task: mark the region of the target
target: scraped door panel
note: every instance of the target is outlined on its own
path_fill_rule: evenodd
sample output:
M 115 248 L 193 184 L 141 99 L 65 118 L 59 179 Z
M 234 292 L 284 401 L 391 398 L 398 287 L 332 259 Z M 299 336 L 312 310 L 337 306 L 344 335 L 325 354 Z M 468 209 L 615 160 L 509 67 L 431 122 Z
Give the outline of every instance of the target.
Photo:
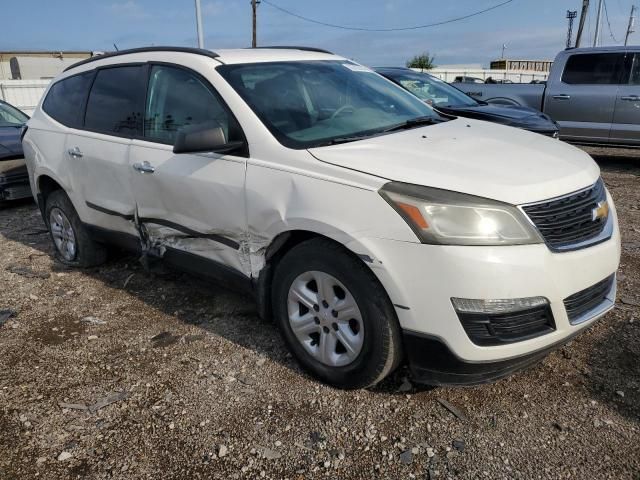
M 168 249 L 193 255 L 181 256 L 197 263 L 198 258 L 212 260 L 249 276 L 250 268 L 243 252 L 243 241 L 246 230 L 246 217 L 244 201 L 245 158 L 211 153 L 194 153 L 174 154 L 172 147 L 181 128 L 215 122 L 223 129 L 226 139 L 232 141 L 244 138 L 235 120 L 211 85 L 195 71 L 181 67 L 164 64 L 150 65 L 143 131 L 144 140 L 134 140 L 130 151 L 130 164 L 137 207 L 137 221 L 150 246 L 162 257 Z
M 171 146 L 135 140 L 131 148 L 130 162 L 133 176 L 133 185 L 137 206 L 138 222 L 146 233 L 150 244 L 161 256 L 169 249 L 175 249 L 223 264 L 248 276 L 250 268 L 242 253 L 244 235 L 246 230 L 244 195 L 245 159 L 211 154 L 173 154 Z M 134 165 L 147 165 L 154 169 L 153 173 L 136 170 Z

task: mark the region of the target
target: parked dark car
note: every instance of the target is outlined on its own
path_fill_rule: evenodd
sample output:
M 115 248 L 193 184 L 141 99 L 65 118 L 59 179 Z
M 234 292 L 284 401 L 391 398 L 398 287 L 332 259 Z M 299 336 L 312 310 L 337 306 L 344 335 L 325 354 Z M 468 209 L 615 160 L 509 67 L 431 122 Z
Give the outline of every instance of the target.
M 399 85 L 438 110 L 447 114 L 483 120 L 524 129 L 548 136 L 557 137 L 559 128 L 549 116 L 531 108 L 489 104 L 474 99 L 463 92 L 432 75 L 415 71 L 407 68 L 376 68 L 376 72 L 384 76 Z
M 32 197 L 27 170 L 24 159 L 21 141 L 22 128 L 29 118 L 26 114 L 4 101 L 0 101 L 0 202 Z

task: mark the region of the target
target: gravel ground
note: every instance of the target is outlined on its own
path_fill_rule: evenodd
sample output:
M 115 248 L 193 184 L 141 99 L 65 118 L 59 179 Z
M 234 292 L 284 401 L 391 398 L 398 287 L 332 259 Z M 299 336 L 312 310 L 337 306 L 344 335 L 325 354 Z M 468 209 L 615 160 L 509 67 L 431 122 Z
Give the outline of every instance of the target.
M 603 168 L 603 176 L 617 203 L 623 238 L 623 253 L 619 276 L 618 306 L 590 330 L 531 369 L 494 384 L 470 388 L 425 388 L 412 385 L 405 368 L 373 390 L 340 391 L 321 385 L 301 372 L 286 350 L 273 325 L 258 320 L 253 300 L 177 272 L 159 270 L 145 272 L 134 257 L 119 256 L 100 269 L 82 271 L 66 269 L 52 260 L 50 243 L 37 209 L 30 203 L 0 209 L 0 308 L 16 311 L 0 328 L 0 478 L 269 478 L 274 479 L 347 478 L 351 479 L 398 478 L 589 478 L 640 479 L 640 161 L 635 152 L 590 150 Z

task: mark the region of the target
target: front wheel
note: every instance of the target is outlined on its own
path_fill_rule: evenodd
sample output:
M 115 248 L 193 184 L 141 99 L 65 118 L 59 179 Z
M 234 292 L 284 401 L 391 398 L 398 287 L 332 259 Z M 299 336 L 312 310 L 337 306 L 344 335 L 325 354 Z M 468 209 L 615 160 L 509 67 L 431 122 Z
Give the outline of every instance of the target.
M 402 357 L 400 330 L 395 313 L 386 293 L 373 273 L 362 262 L 341 246 L 324 239 L 312 239 L 293 248 L 278 264 L 274 277 L 273 297 L 274 317 L 288 346 L 305 369 L 328 384 L 343 388 L 364 388 L 378 383 L 396 368 Z

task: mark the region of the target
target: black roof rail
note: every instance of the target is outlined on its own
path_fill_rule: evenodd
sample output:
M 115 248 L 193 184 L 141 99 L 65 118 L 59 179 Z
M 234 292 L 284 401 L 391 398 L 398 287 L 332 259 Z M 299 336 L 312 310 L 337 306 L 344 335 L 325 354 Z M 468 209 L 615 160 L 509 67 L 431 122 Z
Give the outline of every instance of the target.
M 144 47 L 121 50 L 98 55 L 80 61 L 64 69 L 65 72 L 76 67 L 107 58 L 136 53 L 155 52 L 176 52 L 189 53 L 206 56 L 212 58 L 219 58 L 218 54 L 210 50 L 189 47 L 169 46 L 155 46 L 151 47 Z
M 312 47 L 298 46 L 281 46 L 260 46 L 254 48 L 263 49 L 286 49 L 306 51 L 313 52 L 324 53 L 333 55 L 334 53 L 324 49 Z

